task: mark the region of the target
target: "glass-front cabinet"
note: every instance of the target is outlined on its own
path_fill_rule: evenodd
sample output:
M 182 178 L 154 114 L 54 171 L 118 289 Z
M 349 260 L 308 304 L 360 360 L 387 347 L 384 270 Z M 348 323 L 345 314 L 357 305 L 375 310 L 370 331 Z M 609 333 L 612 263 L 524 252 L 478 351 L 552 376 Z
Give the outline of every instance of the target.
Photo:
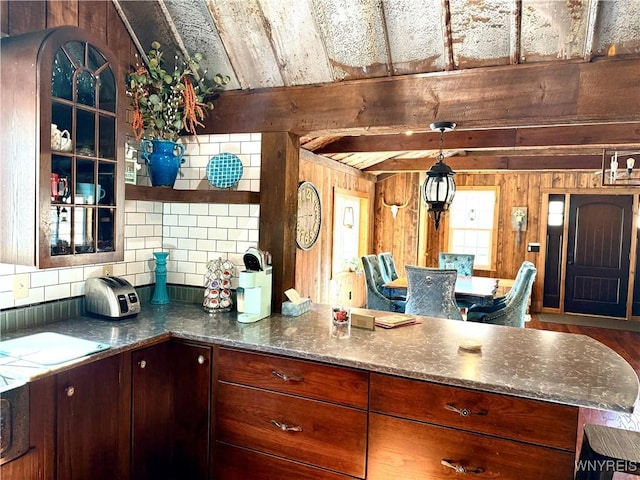
M 33 263 L 40 268 L 118 261 L 123 259 L 124 181 L 124 139 L 119 117 L 123 115 L 122 94 L 118 90 L 123 81 L 116 59 L 105 46 L 85 32 L 75 27 L 62 27 L 42 32 L 35 62 L 25 58 L 24 68 L 33 70 L 37 103 L 36 107 L 15 113 L 28 119 L 36 138 L 32 160 L 16 146 L 11 151 L 18 157 L 25 156 L 25 164 L 34 166 L 32 172 L 25 168 L 23 175 L 34 175 L 35 205 L 17 204 L 14 216 L 20 215 L 19 210 L 27 212 L 35 206 L 35 219 Z M 26 43 L 36 45 L 38 39 L 27 39 L 34 33 L 11 38 L 25 48 Z M 20 254 L 14 259 L 2 256 L 2 263 L 29 263 L 19 259 L 30 255 Z M 2 39 L 2 66 L 4 71 L 8 51 Z M 15 183 L 28 188 L 30 183 L 26 179 Z M 24 193 L 16 192 L 11 200 L 24 197 Z M 26 225 L 22 232 L 29 233 Z M 18 92 L 23 87 L 16 85 Z

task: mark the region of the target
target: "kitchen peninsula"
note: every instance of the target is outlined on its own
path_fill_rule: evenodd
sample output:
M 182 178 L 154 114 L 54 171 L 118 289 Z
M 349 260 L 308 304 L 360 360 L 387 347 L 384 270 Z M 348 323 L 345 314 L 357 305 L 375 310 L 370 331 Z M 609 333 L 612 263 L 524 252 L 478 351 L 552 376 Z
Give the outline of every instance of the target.
M 580 407 L 631 412 L 638 396 L 638 379 L 632 368 L 612 350 L 591 338 L 580 335 L 497 326 L 420 317 L 420 324 L 394 329 L 371 331 L 332 325 L 329 305 L 314 305 L 311 311 L 299 317 L 274 316 L 252 324 L 239 324 L 233 313 L 209 316 L 200 306 L 175 302 L 165 306 L 146 305 L 139 317 L 116 322 L 84 317 L 17 332 L 13 336 L 49 331 L 110 344 L 110 349 L 58 368 L 33 383 L 42 383 L 114 357 L 125 358 L 117 364 L 132 402 L 119 402 L 120 410 L 132 404 L 133 420 L 124 430 L 135 430 L 139 393 L 135 382 L 138 369 L 154 367 L 148 353 L 175 342 L 199 349 L 198 363 L 210 366 L 208 372 L 200 382 L 191 382 L 184 367 L 170 384 L 188 390 L 197 383 L 204 392 L 206 438 L 192 439 L 194 445 L 211 445 L 200 464 L 214 478 L 236 478 L 241 472 L 251 472 L 251 478 L 261 478 L 261 468 L 282 473 L 280 478 L 352 478 L 385 479 L 394 474 L 404 477 L 445 478 L 450 470 L 502 474 L 507 478 L 529 479 L 572 479 Z M 184 365 L 174 350 L 165 350 L 165 365 Z M 459 347 L 467 340 L 481 344 L 481 350 L 474 353 Z M 122 470 L 136 472 L 136 443 L 131 458 L 118 459 L 133 466 Z M 185 413 L 196 415 L 192 406 Z

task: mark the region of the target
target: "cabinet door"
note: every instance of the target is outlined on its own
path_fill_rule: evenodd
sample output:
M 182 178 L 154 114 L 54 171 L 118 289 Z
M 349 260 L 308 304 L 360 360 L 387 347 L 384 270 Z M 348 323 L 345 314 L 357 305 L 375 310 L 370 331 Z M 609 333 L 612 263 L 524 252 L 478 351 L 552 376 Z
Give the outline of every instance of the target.
M 171 341 L 133 352 L 132 357 L 132 379 L 133 383 L 132 398 L 132 475 L 136 480 L 153 479 L 165 479 L 196 480 L 209 478 L 209 456 L 211 361 L 211 347 L 179 341 Z
M 124 96 L 119 90 L 124 84 L 123 73 L 118 60 L 104 43 L 79 28 L 66 26 L 12 37 L 10 41 L 1 43 L 3 64 L 12 65 L 8 72 L 3 71 L 1 100 L 4 118 L 0 120 L 0 135 L 7 152 L 12 152 L 11 162 L 7 162 L 7 178 L 13 178 L 0 193 L 4 207 L 0 213 L 0 224 L 12 226 L 1 234 L 0 262 L 31 265 L 45 268 L 117 261 L 124 259 L 124 149 L 125 139 L 123 126 Z
M 66 371 L 57 375 L 56 382 L 57 412 L 57 478 L 61 480 L 95 480 L 121 478 L 126 478 L 126 448 L 129 439 L 120 437 L 121 422 L 128 422 L 128 410 L 122 408 L 122 392 L 126 391 L 120 383 L 121 356 L 117 355 Z
M 168 478 L 170 463 L 170 448 L 173 442 L 171 429 L 172 419 L 171 399 L 172 395 L 172 359 L 170 355 L 170 343 L 167 342 L 133 352 L 132 357 L 132 434 L 131 438 L 132 452 L 132 478 L 138 480 Z
M 212 347 L 182 342 L 174 341 L 171 356 L 174 370 L 173 403 L 174 418 L 173 429 L 173 470 L 175 479 L 194 480 L 206 480 L 209 476 L 209 440 L 211 428 L 210 410 L 211 400 L 211 365 Z

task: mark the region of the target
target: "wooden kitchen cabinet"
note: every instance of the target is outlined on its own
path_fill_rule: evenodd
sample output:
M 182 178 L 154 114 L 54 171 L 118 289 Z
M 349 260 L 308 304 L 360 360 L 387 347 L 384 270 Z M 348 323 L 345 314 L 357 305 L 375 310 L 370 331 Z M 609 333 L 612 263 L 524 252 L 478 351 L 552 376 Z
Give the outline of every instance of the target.
M 115 478 L 128 478 L 129 420 L 129 406 L 128 386 L 123 383 L 121 374 L 123 355 L 115 355 L 110 357 L 71 369 L 56 375 L 55 395 L 57 408 L 56 417 L 56 459 L 57 479 L 62 480 L 102 480 L 111 480 Z
M 365 477 L 368 388 L 368 373 L 351 369 L 274 356 L 220 348 L 217 364 L 218 369 L 215 410 L 216 440 L 215 479 L 251 478 L 256 479 L 289 478 L 340 478 L 344 475 L 361 478 Z
M 516 478 L 520 480 L 569 480 L 573 478 L 578 408 L 488 393 L 371 373 L 369 429 L 368 479 L 379 480 L 396 478 L 445 479 L 459 473 L 473 474 L 473 478 Z
M 49 268 L 119 261 L 124 259 L 124 134 L 123 121 L 125 109 L 123 72 L 116 58 L 107 46 L 87 32 L 75 27 L 66 26 L 4 38 L 0 41 L 2 68 L 0 135 L 4 160 L 0 164 L 0 176 L 3 180 L 0 196 L 0 224 L 12 226 L 0 231 L 0 262 Z
M 137 480 L 152 479 L 200 480 L 209 478 L 209 456 L 212 354 L 211 347 L 178 340 L 173 340 L 132 352 L 132 431 L 131 435 L 132 457 L 132 477 Z

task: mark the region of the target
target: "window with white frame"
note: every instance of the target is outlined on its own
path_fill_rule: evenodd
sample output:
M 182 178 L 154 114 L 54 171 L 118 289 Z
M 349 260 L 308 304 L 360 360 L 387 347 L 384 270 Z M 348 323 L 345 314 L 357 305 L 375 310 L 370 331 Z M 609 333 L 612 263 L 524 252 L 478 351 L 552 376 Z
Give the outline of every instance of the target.
M 471 254 L 475 254 L 474 269 L 492 269 L 495 263 L 496 249 L 494 238 L 496 230 L 498 195 L 499 191 L 497 187 L 492 187 L 487 189 L 457 190 L 454 200 L 449 209 L 449 227 L 448 252 Z

